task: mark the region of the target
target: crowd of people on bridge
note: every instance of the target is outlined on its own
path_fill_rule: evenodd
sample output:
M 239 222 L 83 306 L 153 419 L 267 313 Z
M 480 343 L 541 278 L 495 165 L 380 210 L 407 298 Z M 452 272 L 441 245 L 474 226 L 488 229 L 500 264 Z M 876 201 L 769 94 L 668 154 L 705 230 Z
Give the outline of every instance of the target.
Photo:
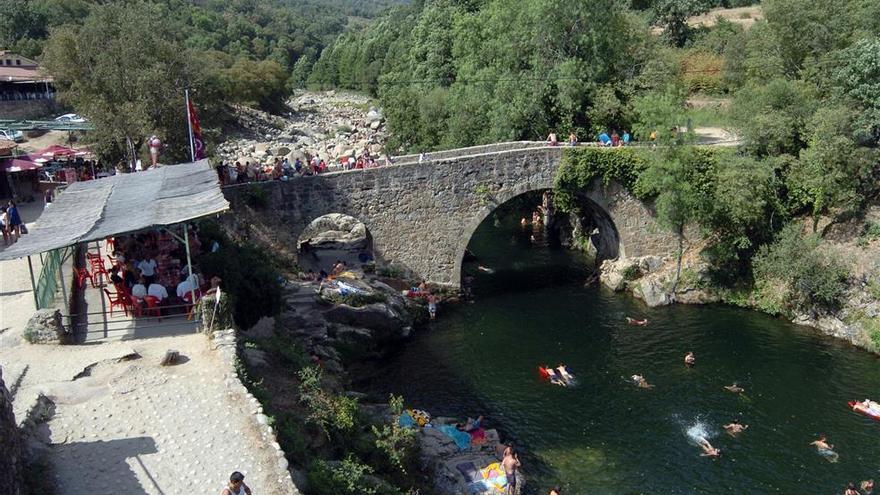
M 362 153 L 356 156 L 348 156 L 340 157 L 336 162 L 328 161 L 317 154 L 310 156 L 306 154 L 304 158 L 297 157 L 292 161 L 287 157 L 276 157 L 272 160 L 262 164 L 255 160 L 236 161 L 232 163 L 222 161 L 216 170 L 222 186 L 275 180 L 286 181 L 298 177 L 313 176 L 334 171 L 370 169 L 393 163 L 391 158 L 387 156 L 383 159 L 373 156 L 367 148 Z
M 610 136 L 607 131 L 603 130 L 597 137 L 594 142 L 600 146 L 609 147 L 621 147 L 631 145 L 632 137 L 628 131 L 624 130 L 619 134 L 616 130 L 612 130 Z M 561 144 L 555 132 L 550 132 L 546 140 L 549 146 L 558 146 Z M 580 142 L 576 133 L 572 131 L 569 136 L 566 144 L 571 147 L 578 146 Z M 652 142 L 656 135 L 652 133 Z

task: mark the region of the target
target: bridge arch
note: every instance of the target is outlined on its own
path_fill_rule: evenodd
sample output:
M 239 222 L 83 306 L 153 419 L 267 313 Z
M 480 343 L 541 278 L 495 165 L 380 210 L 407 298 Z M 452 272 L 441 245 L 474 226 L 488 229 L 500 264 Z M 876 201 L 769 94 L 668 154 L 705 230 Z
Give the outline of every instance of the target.
M 616 259 L 623 250 L 618 230 L 610 213 L 586 193 L 577 196 L 578 210 L 571 213 L 578 216 L 577 221 L 581 223 L 597 251 L 597 262 L 606 259 Z M 480 210 L 464 224 L 455 252 L 454 272 L 456 276 L 455 282 L 460 286 L 462 275 L 462 268 L 468 246 L 474 234 L 487 218 L 505 204 L 520 196 L 530 193 L 542 191 L 552 191 L 553 187 L 552 180 L 545 180 L 520 184 L 491 195 Z

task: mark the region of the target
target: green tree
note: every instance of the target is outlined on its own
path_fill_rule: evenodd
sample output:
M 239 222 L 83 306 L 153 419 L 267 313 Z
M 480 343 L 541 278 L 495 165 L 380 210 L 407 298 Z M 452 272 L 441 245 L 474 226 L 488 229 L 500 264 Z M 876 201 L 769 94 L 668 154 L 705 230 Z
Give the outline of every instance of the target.
M 217 91 L 200 65 L 180 44 L 163 19 L 169 14 L 160 7 L 142 2 L 95 6 L 81 26 L 67 26 L 55 29 L 45 47 L 43 62 L 52 74 L 61 100 L 75 108 L 95 124 L 96 129 L 89 137 L 94 140 L 93 147 L 105 157 L 125 157 L 129 140 L 137 150 L 152 133 L 159 135 L 168 146 L 166 160 L 187 160 L 189 154 L 186 113 L 183 103 L 183 89 L 189 87 L 206 123 L 210 123 L 217 108 L 211 104 L 219 100 Z
M 673 46 L 683 47 L 691 37 L 692 29 L 687 22 L 688 17 L 700 14 L 709 9 L 706 3 L 700 0 L 657 0 L 653 6 L 652 17 L 655 24 L 662 27 L 664 31 L 664 36 Z
M 856 134 L 862 141 L 874 146 L 880 145 L 880 38 L 876 37 L 861 39 L 852 46 L 842 51 L 838 56 L 839 66 L 834 72 L 834 80 L 845 101 L 859 110 L 853 117 L 856 124 Z
M 807 83 L 780 78 L 760 84 L 756 82 L 748 85 L 735 94 L 731 114 L 734 126 L 739 134 L 744 138 L 748 150 L 759 155 L 797 154 L 806 142 L 805 132 L 808 120 L 819 104 L 815 93 Z

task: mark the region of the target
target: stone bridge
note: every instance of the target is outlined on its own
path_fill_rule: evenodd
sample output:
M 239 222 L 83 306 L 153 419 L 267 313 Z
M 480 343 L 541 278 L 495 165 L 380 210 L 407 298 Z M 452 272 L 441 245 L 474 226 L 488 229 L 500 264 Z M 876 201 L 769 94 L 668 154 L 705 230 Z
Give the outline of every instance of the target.
M 462 261 L 470 238 L 481 222 L 503 203 L 527 192 L 551 189 L 562 155 L 562 148 L 534 142 L 512 142 L 432 153 L 420 164 L 417 155 L 399 156 L 394 165 L 364 170 L 343 171 L 292 180 L 257 183 L 267 192 L 266 212 L 276 218 L 275 225 L 288 230 L 283 237 L 295 240 L 313 220 L 330 213 L 348 214 L 364 223 L 372 238 L 373 252 L 379 264 L 390 264 L 431 282 L 456 287 L 460 285 Z M 581 198 L 582 210 L 592 216 L 593 224 L 598 230 L 593 239 L 603 257 L 658 255 L 674 253 L 678 247 L 676 235 L 660 227 L 650 206 L 638 200 L 617 183 L 604 187 L 597 182 Z M 252 185 L 225 187 L 224 192 L 232 202 Z

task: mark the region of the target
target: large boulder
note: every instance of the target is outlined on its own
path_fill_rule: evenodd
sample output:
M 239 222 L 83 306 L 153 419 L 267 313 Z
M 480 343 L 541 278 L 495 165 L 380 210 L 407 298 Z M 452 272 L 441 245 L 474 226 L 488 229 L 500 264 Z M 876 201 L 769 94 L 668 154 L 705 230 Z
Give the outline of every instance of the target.
M 366 248 L 368 243 L 367 232 L 365 225 L 353 217 L 341 214 L 328 214 L 317 219 L 308 226 L 300 237 L 304 239 L 309 239 L 313 248 L 355 251 L 360 251 Z
M 23 336 L 26 341 L 32 344 L 66 344 L 69 336 L 63 325 L 61 312 L 57 309 L 40 309 L 35 312 L 26 325 Z
M 381 122 L 384 118 L 381 110 L 371 106 L 366 116 L 367 120 L 372 123 L 373 122 Z
M 398 333 L 405 327 L 409 325 L 408 321 L 399 313 L 386 304 L 380 303 L 374 303 L 359 307 L 353 307 L 346 304 L 338 304 L 324 313 L 327 320 L 335 323 L 366 328 L 377 332 L 377 334 L 388 335 Z

